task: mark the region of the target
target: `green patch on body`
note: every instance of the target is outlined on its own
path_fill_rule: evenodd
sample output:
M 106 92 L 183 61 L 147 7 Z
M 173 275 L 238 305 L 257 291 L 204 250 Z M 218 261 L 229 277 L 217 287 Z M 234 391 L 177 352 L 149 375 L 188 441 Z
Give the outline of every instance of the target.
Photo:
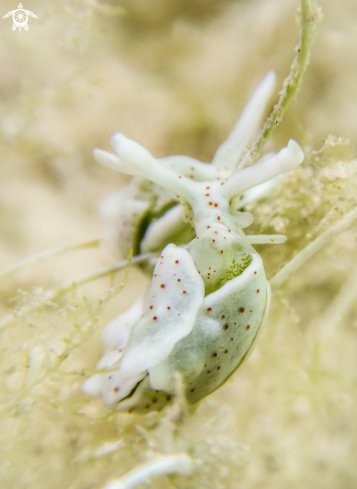
M 244 258 L 238 263 L 233 259 L 232 263 L 229 267 L 225 272 L 225 277 L 221 279 L 220 279 L 218 288 L 221 288 L 224 284 L 242 274 L 247 267 L 249 266 L 252 261 L 252 255 L 249 255 Z

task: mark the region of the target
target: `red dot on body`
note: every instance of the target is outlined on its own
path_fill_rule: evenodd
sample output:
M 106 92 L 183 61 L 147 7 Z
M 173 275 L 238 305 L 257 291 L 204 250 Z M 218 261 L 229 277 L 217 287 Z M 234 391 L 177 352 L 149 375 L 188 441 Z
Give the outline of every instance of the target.
M 207 204 L 212 205 L 213 203 L 211 201 Z
M 215 242 L 215 239 L 212 239 L 212 242 Z
M 206 311 L 211 311 L 213 309 L 210 307 L 206 309 L 208 310 Z
M 221 319 L 224 319 L 225 317 L 225 315 L 223 315 L 222 314 Z
M 165 285 L 163 284 L 160 285 L 161 288 L 165 288 Z
M 245 309 L 242 307 L 239 309 L 240 314 L 241 313 L 243 313 Z
M 257 271 L 254 271 L 254 275 L 258 274 L 257 273 Z
M 260 291 L 258 288 L 256 292 L 259 293 Z
M 152 318 L 155 322 L 157 320 L 157 316 L 155 316 Z
M 224 353 L 227 354 L 228 352 L 228 350 L 225 350 Z
M 170 307 L 168 305 L 167 310 L 170 310 Z
M 220 220 L 220 216 L 217 216 L 217 220 Z
M 151 311 L 153 308 L 152 304 L 149 308 Z
M 225 324 L 223 328 L 226 330 L 230 327 L 229 326 L 228 324 Z
M 218 207 L 218 203 L 214 203 L 214 207 Z
M 113 392 L 118 392 L 119 390 L 118 386 L 117 388 L 116 386 L 113 390 Z
M 220 253 L 223 254 L 223 250 L 220 250 Z
M 188 292 L 184 291 L 181 293 L 185 294 Z
M 179 262 L 179 260 L 175 260 L 175 263 L 178 264 Z

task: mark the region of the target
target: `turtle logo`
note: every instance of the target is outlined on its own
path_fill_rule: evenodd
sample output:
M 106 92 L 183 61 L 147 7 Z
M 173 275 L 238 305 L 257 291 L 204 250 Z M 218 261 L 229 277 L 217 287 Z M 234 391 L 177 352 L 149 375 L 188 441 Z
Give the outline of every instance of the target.
M 28 10 L 23 9 L 23 5 L 19 2 L 18 9 L 8 12 L 3 18 L 4 19 L 11 16 L 13 17 L 13 21 L 12 30 L 15 31 L 17 27 L 21 33 L 21 31 L 22 27 L 23 28 L 27 31 L 29 30 L 29 27 L 27 23 L 28 21 L 28 17 L 30 16 L 36 18 L 38 18 L 34 13 Z

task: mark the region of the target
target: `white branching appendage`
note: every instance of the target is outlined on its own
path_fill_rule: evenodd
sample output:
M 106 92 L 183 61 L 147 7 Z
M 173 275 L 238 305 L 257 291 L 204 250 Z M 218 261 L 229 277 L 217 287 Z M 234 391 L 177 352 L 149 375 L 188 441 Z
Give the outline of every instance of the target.
M 153 477 L 163 475 L 169 475 L 174 474 L 188 476 L 193 472 L 193 463 L 191 458 L 186 454 L 172 454 L 165 456 L 161 456 L 152 461 L 137 467 L 127 474 L 119 479 L 113 480 L 107 483 L 102 489 L 129 489 L 138 485 L 138 484 L 147 482 L 147 479 Z
M 270 302 L 270 287 L 266 278 L 261 258 L 251 245 L 255 243 L 277 243 L 285 241 L 285 236 L 245 236 L 243 229 L 252 223 L 253 217 L 250 213 L 239 211 L 239 199 L 241 195 L 297 167 L 304 159 L 303 151 L 293 139 L 279 153 L 270 155 L 253 166 L 234 171 L 245 145 L 256 127 L 274 85 L 274 75 L 270 72 L 258 88 L 228 140 L 220 147 L 211 165 L 195 162 L 188 168 L 186 157 L 179 157 L 157 160 L 143 147 L 119 133 L 112 136 L 111 143 L 116 155 L 110 155 L 97 149 L 94 156 L 109 167 L 142 179 L 148 180 L 172 195 L 181 205 L 181 211 L 173 216 L 192 225 L 195 237 L 183 247 L 170 243 L 163 249 L 154 270 L 151 286 L 146 299 L 140 298 L 126 313 L 107 325 L 102 336 L 106 352 L 97 367 L 102 371 L 86 381 L 83 388 L 88 394 L 101 396 L 106 404 L 118 403 L 117 409 L 144 413 L 153 410 L 161 410 L 175 395 L 175 374 L 179 372 L 185 387 L 185 395 L 189 403 L 196 402 L 218 388 L 249 355 L 268 314 Z M 106 367 L 109 373 L 102 373 Z

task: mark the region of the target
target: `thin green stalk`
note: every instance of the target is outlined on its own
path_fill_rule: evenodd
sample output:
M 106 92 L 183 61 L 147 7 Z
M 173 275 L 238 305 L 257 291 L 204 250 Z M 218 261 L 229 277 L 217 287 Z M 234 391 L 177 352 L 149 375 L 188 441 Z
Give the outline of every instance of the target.
M 300 252 L 286 265 L 270 280 L 271 287 L 275 289 L 279 288 L 284 282 L 308 260 L 327 244 L 331 240 L 350 227 L 357 218 L 357 207 L 342 218 L 338 223 L 330 227 L 327 231 L 317 238 Z
M 33 254 L 10 266 L 0 271 L 0 279 L 5 277 L 18 271 L 28 266 L 53 256 L 57 256 L 69 253 L 70 252 L 84 249 L 89 248 L 94 248 L 100 246 L 100 240 L 93 240 L 88 242 L 82 243 L 76 245 L 65 247 L 55 248 L 46 250 Z
M 44 292 L 44 293 L 38 303 L 21 307 L 19 310 L 4 317 L 0 322 L 0 332 L 8 326 L 14 321 L 31 313 L 35 310 L 42 307 L 66 293 L 71 291 L 87 283 L 104 277 L 112 275 L 117 272 L 124 269 L 132 263 L 137 263 L 147 261 L 155 257 L 154 254 L 146 254 L 138 255 L 130 259 L 115 263 L 109 266 L 101 267 L 89 273 L 80 276 L 74 279 L 65 282 Z
M 301 0 L 300 12 L 300 39 L 298 44 L 295 49 L 297 54 L 291 66 L 290 72 L 288 76 L 284 81 L 283 88 L 280 92 L 278 101 L 265 122 L 261 131 L 258 137 L 253 143 L 240 164 L 239 163 L 238 169 L 249 166 L 255 162 L 267 140 L 282 120 L 285 113 L 290 103 L 296 96 L 301 84 L 303 76 L 309 63 L 311 46 L 314 40 L 316 23 L 322 19 L 322 15 L 320 7 L 316 4 L 315 0 Z

